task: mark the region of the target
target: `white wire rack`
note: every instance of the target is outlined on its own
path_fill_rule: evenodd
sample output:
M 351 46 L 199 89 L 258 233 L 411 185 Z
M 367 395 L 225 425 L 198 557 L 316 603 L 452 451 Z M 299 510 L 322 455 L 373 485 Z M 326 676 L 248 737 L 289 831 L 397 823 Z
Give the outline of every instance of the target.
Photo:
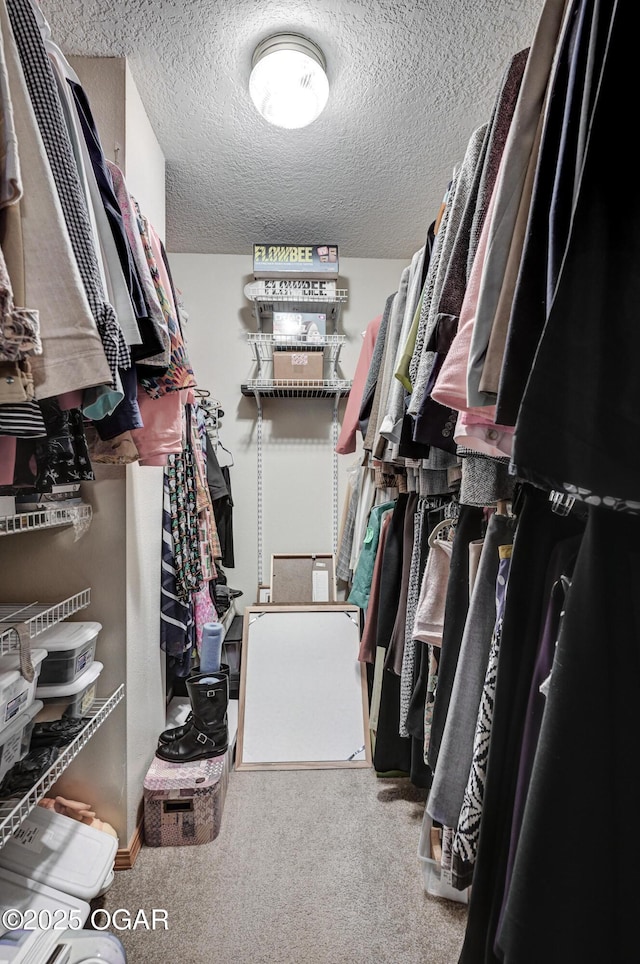
M 325 314 L 327 321 L 337 325 L 340 317 L 342 306 L 347 300 L 348 293 L 346 289 L 337 289 L 335 294 L 323 296 L 317 294 L 305 295 L 297 293 L 289 295 L 267 296 L 258 295 L 253 299 L 254 311 L 259 328 L 266 321 L 270 320 L 274 312 L 281 311 L 300 311 Z
M 122 684 L 109 698 L 95 700 L 87 714 L 90 720 L 73 741 L 62 750 L 53 764 L 25 795 L 19 799 L 15 798 L 0 802 L 0 847 L 3 846 L 71 763 L 123 698 L 124 694 L 124 685 Z
M 58 603 L 40 604 L 36 602 L 28 604 L 20 603 L 0 604 L 0 656 L 5 655 L 18 649 L 20 639 L 14 626 L 26 624 L 31 640 L 45 630 L 61 622 L 77 612 L 89 606 L 90 602 L 90 589 L 86 589 Z
M 54 507 L 41 510 L 0 517 L 0 536 L 43 529 L 58 527 L 89 521 L 93 515 L 91 505 L 83 504 L 64 507 Z
M 296 348 L 309 352 L 316 351 L 324 351 L 325 359 L 333 364 L 337 363 L 340 351 L 346 340 L 345 335 L 335 334 L 328 334 L 316 340 L 310 341 L 293 336 L 274 335 L 273 333 L 259 332 L 247 334 L 247 339 L 252 348 L 255 361 L 259 363 L 271 361 L 273 357 L 274 351 Z
M 270 379 L 257 378 L 249 380 L 241 386 L 242 394 L 248 396 L 260 396 L 286 398 L 314 397 L 318 398 L 341 397 L 348 395 L 351 388 L 352 381 L 344 379 L 322 380 Z

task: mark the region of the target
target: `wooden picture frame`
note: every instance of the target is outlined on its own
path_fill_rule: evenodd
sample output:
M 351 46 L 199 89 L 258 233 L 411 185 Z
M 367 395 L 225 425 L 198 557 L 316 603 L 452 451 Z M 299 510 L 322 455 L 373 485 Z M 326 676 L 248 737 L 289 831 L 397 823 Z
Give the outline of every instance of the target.
M 358 661 L 360 638 L 360 611 L 357 606 L 338 604 L 311 606 L 280 606 L 272 605 L 247 607 L 244 620 L 239 701 L 239 718 L 235 765 L 236 770 L 297 769 L 372 767 L 368 707 L 368 695 L 365 666 Z
M 337 595 L 334 556 L 330 553 L 276 553 L 271 556 L 271 591 L 270 602 L 279 605 L 324 605 L 336 602 Z

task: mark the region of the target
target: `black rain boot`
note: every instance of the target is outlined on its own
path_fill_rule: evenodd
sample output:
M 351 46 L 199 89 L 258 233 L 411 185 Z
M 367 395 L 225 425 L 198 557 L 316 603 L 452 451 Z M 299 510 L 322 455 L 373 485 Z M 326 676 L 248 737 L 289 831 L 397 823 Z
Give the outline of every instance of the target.
M 193 712 L 191 709 L 184 723 L 164 731 L 159 735 L 158 740 L 159 744 L 169 744 L 183 737 L 191 727 L 193 722 Z M 222 663 L 217 674 L 212 674 L 220 676 L 226 675 L 228 678 L 230 670 L 229 665 Z
M 168 762 L 185 763 L 222 755 L 228 750 L 228 732 L 227 713 L 229 694 L 229 676 L 222 674 L 206 673 L 187 678 L 186 685 L 191 703 L 193 716 L 190 726 L 183 736 L 169 744 L 160 744 L 156 750 L 156 756 Z

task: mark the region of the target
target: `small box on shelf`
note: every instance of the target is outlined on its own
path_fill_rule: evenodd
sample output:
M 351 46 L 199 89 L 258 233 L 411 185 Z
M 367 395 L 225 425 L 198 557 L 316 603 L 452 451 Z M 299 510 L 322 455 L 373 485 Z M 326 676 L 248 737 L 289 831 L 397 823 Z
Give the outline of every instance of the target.
M 324 368 L 324 351 L 302 351 L 296 350 L 282 350 L 274 351 L 273 360 L 273 376 L 275 380 L 293 380 L 302 382 L 322 380 Z
M 289 311 L 273 311 L 273 334 L 275 343 L 296 340 L 304 341 L 310 344 L 322 342 L 326 335 L 326 313 L 301 312 Z

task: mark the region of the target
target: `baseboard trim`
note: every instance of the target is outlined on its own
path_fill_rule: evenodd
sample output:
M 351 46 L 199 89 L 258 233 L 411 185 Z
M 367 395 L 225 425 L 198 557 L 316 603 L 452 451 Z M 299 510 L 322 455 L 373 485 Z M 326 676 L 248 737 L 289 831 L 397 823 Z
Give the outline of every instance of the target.
M 141 849 L 143 841 L 143 820 L 141 818 L 126 848 L 122 848 L 117 851 L 114 867 L 114 871 L 127 870 L 132 869 L 135 863 Z

